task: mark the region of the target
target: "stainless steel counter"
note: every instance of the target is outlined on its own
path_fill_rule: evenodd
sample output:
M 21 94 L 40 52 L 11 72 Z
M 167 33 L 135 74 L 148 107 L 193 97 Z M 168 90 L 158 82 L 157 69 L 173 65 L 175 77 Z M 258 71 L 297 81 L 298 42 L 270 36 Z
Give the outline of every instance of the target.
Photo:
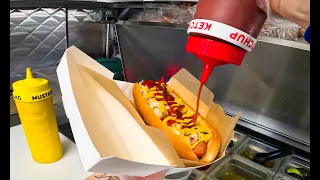
M 285 158 L 281 158 L 274 161 L 272 168 L 267 168 L 253 162 L 243 157 L 244 151 L 256 152 L 268 152 L 279 149 L 279 146 L 275 144 L 275 141 L 269 141 L 269 143 L 264 142 L 268 140 L 259 139 L 253 133 L 246 134 L 237 130 L 232 140 L 232 146 L 228 147 L 227 151 L 227 155 L 220 161 L 216 163 L 209 168 L 205 170 L 194 170 L 188 180 L 216 180 L 226 172 L 230 172 L 237 171 L 239 167 L 243 169 L 243 173 L 247 176 L 247 178 L 263 179 L 269 180 L 282 177 L 280 178 L 294 179 L 286 174 L 285 172 L 288 167 L 303 167 L 309 169 L 310 165 L 309 160 L 303 157 L 297 155 L 289 156 Z M 54 105 L 57 118 L 57 122 L 59 131 L 61 133 L 74 142 L 72 131 L 68 120 L 65 114 L 61 101 L 59 101 L 59 97 L 55 97 L 57 103 Z M 18 114 L 10 115 L 10 127 L 20 124 L 20 120 Z M 54 74 L 49 75 L 42 75 L 44 76 L 49 76 L 51 80 L 54 80 L 55 76 Z M 53 91 L 61 91 L 58 88 Z

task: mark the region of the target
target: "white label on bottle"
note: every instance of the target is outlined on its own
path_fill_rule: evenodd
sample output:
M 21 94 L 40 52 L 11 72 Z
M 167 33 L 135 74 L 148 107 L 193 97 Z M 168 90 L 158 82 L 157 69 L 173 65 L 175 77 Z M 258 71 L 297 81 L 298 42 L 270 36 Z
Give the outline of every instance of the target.
M 242 48 L 249 52 L 253 49 L 257 41 L 257 40 L 248 34 L 240 30 L 228 25 L 218 22 L 209 20 L 201 19 L 193 19 L 189 24 L 188 30 L 188 34 L 191 33 L 197 33 L 215 37 L 224 40 Z

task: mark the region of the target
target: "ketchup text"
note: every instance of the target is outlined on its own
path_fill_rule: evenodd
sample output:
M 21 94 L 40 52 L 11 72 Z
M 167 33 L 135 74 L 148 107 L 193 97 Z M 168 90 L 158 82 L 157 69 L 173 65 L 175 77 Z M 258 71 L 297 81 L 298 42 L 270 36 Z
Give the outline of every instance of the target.
M 255 44 L 254 40 L 250 38 L 243 34 L 236 32 L 237 33 L 232 33 L 230 34 L 230 38 L 234 40 L 243 44 L 249 48 L 252 49 L 254 48 Z
M 212 24 L 210 23 L 204 22 L 200 22 L 196 21 L 198 22 L 190 22 L 189 27 L 189 29 L 194 29 L 205 30 L 210 31 L 210 30 L 212 26 Z

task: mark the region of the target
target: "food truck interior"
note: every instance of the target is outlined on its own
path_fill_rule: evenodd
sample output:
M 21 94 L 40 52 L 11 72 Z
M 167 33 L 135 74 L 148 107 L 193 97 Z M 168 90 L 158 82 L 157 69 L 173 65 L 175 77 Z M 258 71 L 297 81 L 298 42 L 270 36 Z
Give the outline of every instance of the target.
M 167 79 L 180 69 L 185 68 L 196 77 L 200 78 L 203 65 L 195 56 L 185 51 L 185 46 L 188 39 L 187 29 L 189 21 L 193 18 L 197 0 L 179 1 L 138 1 L 124 0 L 82 1 L 78 0 L 70 1 L 50 0 L 40 1 L 10 0 L 10 90 L 12 82 L 24 78 L 25 68 L 29 66 L 33 70 L 34 76 L 47 78 L 52 88 L 59 131 L 73 141 L 72 132 L 64 111 L 56 71 L 57 66 L 66 48 L 75 46 L 115 73 L 115 79 L 135 82 L 147 79 L 158 80 L 163 76 Z M 216 67 L 205 84 L 215 95 L 214 101 L 223 107 L 227 115 L 234 116 L 241 110 L 241 116 L 235 129 L 236 133 L 228 147 L 227 156 L 222 160 L 207 169 L 194 170 L 189 179 L 221 179 L 230 172 L 248 179 L 303 179 L 302 174 L 310 172 L 310 45 L 302 39 L 303 30 L 294 25 L 283 28 L 267 20 L 258 38 L 258 42 L 254 50 L 246 55 L 241 66 L 227 65 Z M 252 154 L 293 148 L 294 154 L 275 159 L 267 163 L 261 164 L 252 161 Z M 19 117 L 13 105 L 10 110 L 10 126 L 14 126 L 20 123 Z M 298 175 L 292 169 L 302 172 Z

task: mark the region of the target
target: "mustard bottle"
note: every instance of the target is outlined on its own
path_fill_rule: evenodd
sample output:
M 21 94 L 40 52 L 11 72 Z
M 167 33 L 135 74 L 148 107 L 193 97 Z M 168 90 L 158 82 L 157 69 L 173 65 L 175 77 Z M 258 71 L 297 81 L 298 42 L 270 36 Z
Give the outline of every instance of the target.
M 36 162 L 41 163 L 50 163 L 54 162 L 58 160 L 62 157 L 63 153 L 62 147 L 59 136 L 54 108 L 52 95 L 52 91 L 49 85 L 48 80 L 41 78 L 33 78 L 33 76 L 30 68 L 26 68 L 26 79 L 17 81 L 12 84 L 13 90 L 13 96 L 21 122 L 28 144 L 32 157 Z

